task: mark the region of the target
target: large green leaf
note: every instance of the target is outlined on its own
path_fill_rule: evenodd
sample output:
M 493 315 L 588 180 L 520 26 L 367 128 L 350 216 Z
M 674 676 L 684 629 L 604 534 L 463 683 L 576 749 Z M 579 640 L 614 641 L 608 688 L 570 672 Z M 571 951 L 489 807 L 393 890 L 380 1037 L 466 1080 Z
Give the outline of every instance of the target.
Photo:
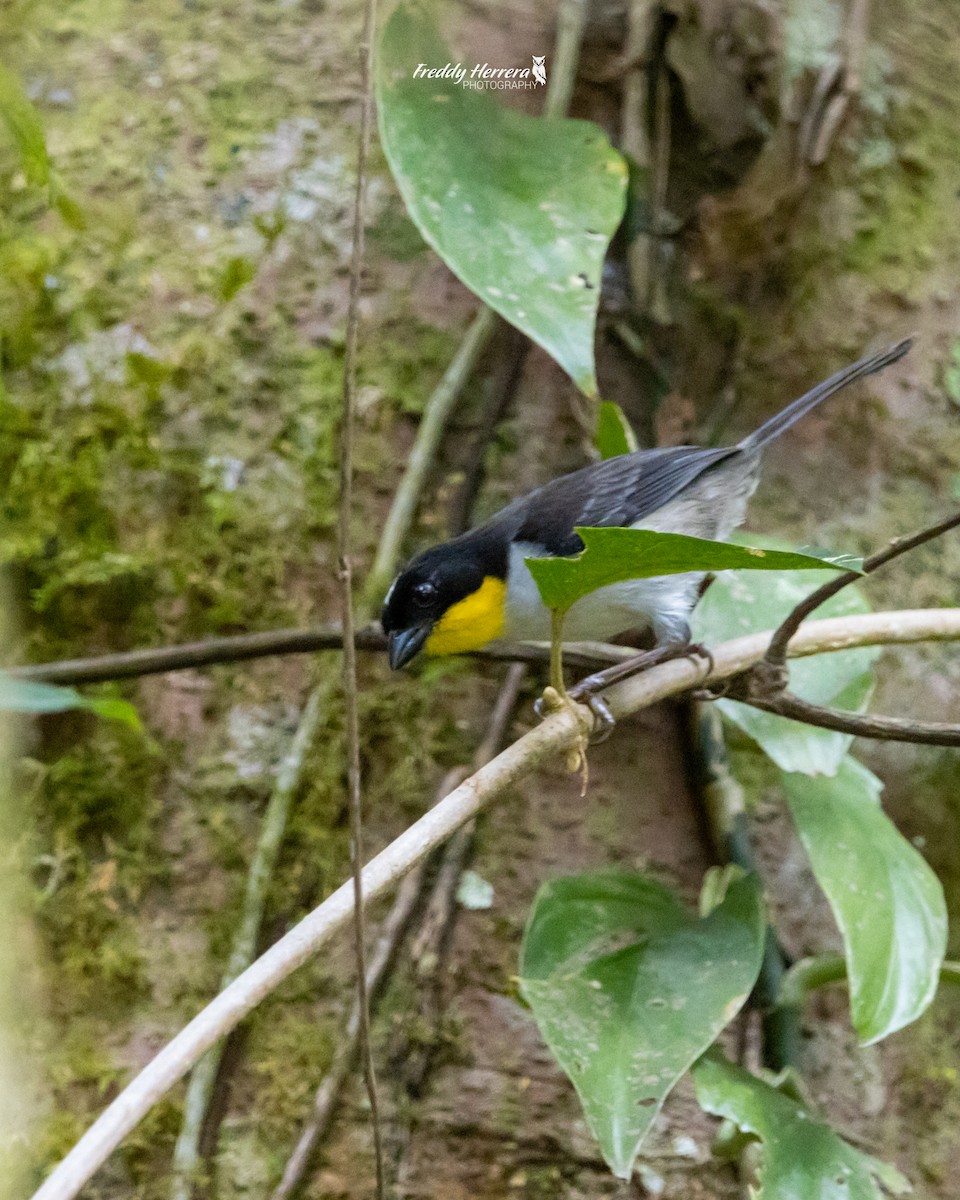
M 947 939 L 947 916 L 942 885 L 917 850 L 899 833 L 879 805 L 882 783 L 858 762 L 847 757 L 834 778 L 784 775 L 784 785 L 793 818 L 817 879 L 828 899 L 844 939 L 853 1024 L 864 1043 L 874 1042 L 915 1020 L 931 1002 L 936 990 Z
M 606 459 L 635 451 L 637 447 L 636 436 L 620 407 L 612 401 L 602 401 L 599 406 L 595 444 L 602 459 Z
M 80 709 L 89 711 L 103 718 L 120 720 L 138 730 L 142 727 L 136 710 L 128 701 L 110 697 L 93 698 L 84 696 L 72 688 L 16 679 L 0 672 L 0 710 L 31 714 L 47 714 Z
M 38 186 L 45 186 L 49 180 L 50 171 L 43 128 L 36 110 L 24 93 L 21 84 L 13 72 L 4 66 L 0 66 L 0 120 L 6 127 L 19 155 L 24 173 L 28 182 Z
M 882 1200 L 878 1182 L 897 1196 L 911 1190 L 908 1181 L 894 1168 L 846 1144 L 830 1127 L 813 1119 L 799 1102 L 712 1052 L 696 1063 L 692 1073 L 699 1103 L 707 1112 L 729 1119 L 744 1132 L 762 1140 L 764 1152 L 760 1191 L 755 1194 L 756 1200 Z
M 455 60 L 441 42 L 431 21 L 416 6 L 400 3 L 386 22 L 379 48 L 376 87 L 381 143 L 410 215 L 424 237 L 456 275 L 488 305 L 542 346 L 587 394 L 596 394 L 593 341 L 602 265 L 607 246 L 623 215 L 627 174 L 624 162 L 597 126 L 585 121 L 533 117 L 501 107 L 489 94 L 462 87 L 454 79 L 412 77 L 420 63 L 433 70 Z
M 627 1179 L 641 1142 L 670 1090 L 690 1065 L 711 1044 L 744 1003 L 758 974 L 763 951 L 764 925 L 759 883 L 748 875 L 731 882 L 723 902 L 700 921 L 664 886 L 640 875 L 617 869 L 550 881 L 538 891 L 521 950 L 521 985 L 545 1040 L 578 1091 L 587 1120 L 613 1172 Z
M 726 574 L 717 577 L 695 610 L 692 621 L 693 636 L 708 645 L 754 632 L 776 628 L 800 600 L 831 578 L 832 572 L 813 570 L 742 575 Z M 782 770 L 834 775 L 852 742 L 851 735 L 808 726 L 729 700 L 718 701 L 723 715 L 754 739 Z M 790 690 L 811 702 L 864 712 L 872 690 L 871 666 L 881 651 L 876 647 L 866 647 L 789 662 Z M 869 611 L 869 605 L 854 587 L 847 587 L 816 610 L 816 617 L 844 616 Z M 788 543 L 751 534 L 733 536 L 739 545 L 747 539 L 767 549 L 788 550 Z
M 805 554 L 744 546 L 681 535 L 640 529 L 613 527 L 590 528 L 578 527 L 577 531 L 585 547 L 577 556 L 553 558 L 532 558 L 526 560 L 545 606 L 564 612 L 578 600 L 601 587 L 628 580 L 697 571 L 721 571 L 729 569 L 769 570 L 810 570 L 812 566 L 830 566 L 835 570 L 859 569 L 859 560 L 818 558 Z

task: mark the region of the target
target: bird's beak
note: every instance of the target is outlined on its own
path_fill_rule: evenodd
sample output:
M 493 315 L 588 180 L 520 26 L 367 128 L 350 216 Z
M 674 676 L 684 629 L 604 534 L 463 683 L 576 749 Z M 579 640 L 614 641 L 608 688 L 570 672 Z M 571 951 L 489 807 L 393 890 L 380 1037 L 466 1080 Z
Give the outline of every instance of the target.
M 432 626 L 427 624 L 413 626 L 407 629 L 391 632 L 388 636 L 388 653 L 390 667 L 395 670 L 400 669 L 412 660 L 423 647 L 430 634 Z

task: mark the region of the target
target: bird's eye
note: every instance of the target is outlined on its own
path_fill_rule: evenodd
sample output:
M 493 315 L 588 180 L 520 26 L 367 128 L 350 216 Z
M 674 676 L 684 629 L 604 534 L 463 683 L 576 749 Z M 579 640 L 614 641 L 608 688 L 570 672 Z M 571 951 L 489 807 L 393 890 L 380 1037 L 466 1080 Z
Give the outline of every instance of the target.
M 416 604 L 425 606 L 430 604 L 436 596 L 437 590 L 435 585 L 428 580 L 417 585 L 413 590 L 413 599 Z

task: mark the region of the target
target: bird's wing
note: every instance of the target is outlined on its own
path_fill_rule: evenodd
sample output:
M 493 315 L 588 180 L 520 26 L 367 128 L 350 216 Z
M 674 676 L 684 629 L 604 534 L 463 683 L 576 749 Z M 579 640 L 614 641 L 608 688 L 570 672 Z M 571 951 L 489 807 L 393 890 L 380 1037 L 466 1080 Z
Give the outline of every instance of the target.
M 582 548 L 582 541 L 575 532 L 575 526 L 631 526 L 664 506 L 710 467 L 741 452 L 738 448 L 703 449 L 695 447 L 676 447 L 664 449 L 641 451 L 605 460 L 554 480 L 508 506 L 488 522 L 488 526 L 506 526 L 510 539 L 543 544 L 549 554 L 563 556 L 577 554 Z

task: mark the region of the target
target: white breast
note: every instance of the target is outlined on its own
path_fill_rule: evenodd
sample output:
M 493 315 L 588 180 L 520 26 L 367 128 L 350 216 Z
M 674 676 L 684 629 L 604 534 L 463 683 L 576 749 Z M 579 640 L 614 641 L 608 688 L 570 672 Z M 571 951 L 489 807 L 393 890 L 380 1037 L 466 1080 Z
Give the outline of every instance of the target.
M 632 580 L 599 589 L 578 601 L 571 607 L 564 624 L 564 635 L 566 641 L 607 640 L 630 629 L 653 628 L 658 642 L 685 640 L 687 619 L 695 601 L 701 574 L 686 574 L 646 579 Z M 536 547 L 528 543 L 517 543 L 511 549 L 510 556 L 504 637 L 511 640 L 542 641 L 550 639 L 550 613 L 542 603 L 537 587 L 523 559 L 537 556 Z

